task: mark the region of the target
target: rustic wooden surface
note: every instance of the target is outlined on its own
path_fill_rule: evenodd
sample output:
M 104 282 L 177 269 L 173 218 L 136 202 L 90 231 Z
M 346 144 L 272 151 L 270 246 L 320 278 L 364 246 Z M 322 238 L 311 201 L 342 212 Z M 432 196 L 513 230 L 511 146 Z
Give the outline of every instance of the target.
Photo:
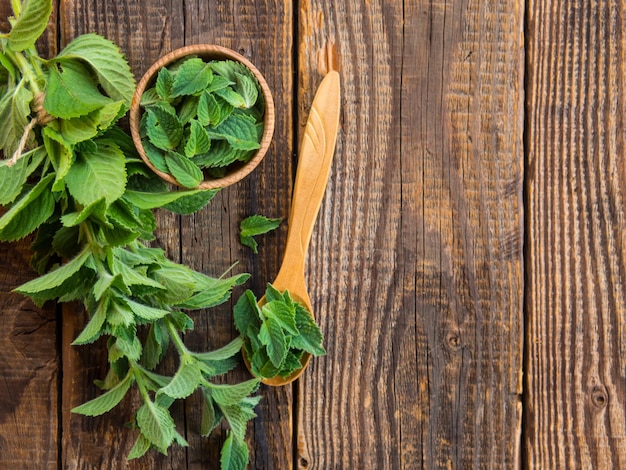
M 41 46 L 52 53 L 81 33 L 97 31 L 120 45 L 138 78 L 159 56 L 185 44 L 208 42 L 233 48 L 248 57 L 264 74 L 275 96 L 277 120 L 273 145 L 261 166 L 241 183 L 220 193 L 204 211 L 183 218 L 159 212 L 158 241 L 171 257 L 209 274 L 218 275 L 238 260 L 235 270 L 254 274 L 248 286 L 259 293 L 278 271 L 287 225 L 261 238 L 258 256 L 238 243 L 238 220 L 254 213 L 287 218 L 299 140 L 317 84 L 328 68 L 339 68 L 343 91 L 341 125 L 331 176 L 312 241 L 307 276 L 316 315 L 326 336 L 327 357 L 315 359 L 300 381 L 281 389 L 262 387 L 263 399 L 248 433 L 252 469 L 574 468 L 626 468 L 626 235 L 623 80 L 625 8 L 620 2 L 464 1 L 303 0 L 299 2 L 168 0 L 62 0 Z M 115 468 L 216 469 L 223 433 L 207 439 L 198 437 L 199 401 L 193 396 L 173 411 L 191 446 L 127 463 L 124 458 L 134 441 L 133 431 L 124 428 L 133 407 L 129 399 L 117 410 L 95 419 L 73 415 L 68 410 L 99 393 L 93 383 L 107 371 L 104 343 L 82 348 L 69 345 L 86 319 L 76 306 L 37 308 L 10 290 L 33 275 L 28 266 L 28 242 L 0 246 L 0 468 Z M 219 346 L 234 337 L 230 304 L 195 316 L 196 330 L 185 341 L 196 350 Z M 10 1 L 0 0 L 0 15 L 6 19 Z M 246 377 L 243 367 L 234 377 Z
M 584 468 L 611 469 L 626 468 L 626 206 L 626 163 L 624 159 L 624 129 L 626 110 L 623 99 L 625 86 L 624 74 L 626 5 L 622 2 L 551 2 L 531 1 L 528 10 L 528 45 L 527 128 L 528 132 L 527 203 L 528 221 L 527 284 L 527 426 L 525 439 L 529 465 L 535 468 Z

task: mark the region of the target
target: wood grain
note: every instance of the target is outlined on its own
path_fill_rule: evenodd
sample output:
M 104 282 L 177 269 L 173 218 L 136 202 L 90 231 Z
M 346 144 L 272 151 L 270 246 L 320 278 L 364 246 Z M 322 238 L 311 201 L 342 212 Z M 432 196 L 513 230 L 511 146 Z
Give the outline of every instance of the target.
M 526 446 L 529 468 L 582 468 L 591 469 L 626 468 L 626 214 L 625 210 L 626 166 L 624 159 L 624 127 L 626 108 L 623 103 L 626 8 L 622 2 L 548 2 L 530 1 L 528 5 L 527 135 L 528 149 L 527 208 L 528 213 L 527 378 Z
M 242 181 L 221 191 L 203 211 L 183 219 L 181 232 L 182 262 L 216 277 L 236 263 L 233 273 L 247 272 L 253 275 L 245 287 L 253 290 L 259 298 L 264 291 L 266 283 L 271 281 L 277 273 L 286 237 L 286 226 L 259 238 L 259 255 L 239 243 L 239 222 L 249 215 L 260 214 L 273 218 L 287 218 L 293 175 L 292 161 L 293 147 L 292 127 L 293 117 L 292 47 L 293 15 L 292 2 L 230 0 L 221 2 L 185 1 L 185 44 L 208 42 L 228 47 L 247 57 L 264 75 L 274 97 L 276 112 L 275 132 L 271 147 L 259 167 Z M 262 386 L 259 393 L 264 397 L 256 410 L 258 416 L 249 428 L 248 443 L 251 449 L 251 468 L 288 469 L 292 464 L 292 387 L 276 388 Z M 187 335 L 186 342 L 194 350 L 204 350 L 221 346 L 237 335 L 232 320 L 233 303 L 229 303 L 194 317 L 196 327 L 194 333 Z M 208 441 L 197 436 L 200 420 L 198 400 L 191 398 L 187 407 L 188 436 L 191 440 L 188 454 L 190 468 L 215 468 L 224 434 L 214 436 Z M 251 377 L 243 367 L 226 379 L 234 383 Z M 235 302 L 241 293 L 239 288 L 232 297 Z
M 24 468 L 33 464 L 42 469 L 58 469 L 58 433 L 59 369 L 60 355 L 56 337 L 58 325 L 56 307 L 53 303 L 48 303 L 41 309 L 25 297 L 11 291 L 36 275 L 29 265 L 30 255 L 29 248 L 32 238 L 13 243 L 0 243 L 0 341 L 0 468 Z M 48 30 L 38 42 L 39 49 L 52 54 L 56 50 L 54 20 L 56 16 L 55 10 Z M 10 28 L 6 19 L 12 14 L 10 2 L 2 1 L 0 5 L 0 30 L 4 32 Z M 6 212 L 0 208 L 0 215 Z
M 335 43 L 344 94 L 342 126 L 332 179 L 312 246 L 309 281 L 313 303 L 327 337 L 328 357 L 313 363 L 303 381 L 298 410 L 299 468 L 515 468 L 519 463 L 519 435 L 521 431 L 522 299 L 523 64 L 522 7 L 519 2 L 394 2 L 353 0 L 346 2 L 304 1 L 300 12 L 299 77 L 303 91 L 298 100 L 302 117 L 321 74 L 315 69 L 329 41 Z
M 70 413 L 72 408 L 99 395 L 100 391 L 92 381 L 103 378 L 108 368 L 105 342 L 100 342 L 87 347 L 75 347 L 70 344 L 82 329 L 86 320 L 80 309 L 69 305 L 64 307 L 62 338 L 63 349 L 62 454 L 62 467 L 69 469 L 106 468 L 187 468 L 186 449 L 173 446 L 166 456 L 151 451 L 144 459 L 127 463 L 126 458 L 136 438 L 136 432 L 123 426 L 130 421 L 139 404 L 139 396 L 128 397 L 116 409 L 95 419 Z M 151 64 L 164 54 L 183 45 L 184 13 L 180 2 L 135 1 L 95 2 L 76 0 L 63 0 L 60 6 L 60 39 L 61 47 L 80 34 L 91 32 L 96 32 L 117 43 L 128 60 L 135 75 L 138 79 Z M 171 260 L 180 261 L 180 217 L 164 211 L 158 214 L 158 229 L 156 245 L 165 249 Z M 185 428 L 184 404 L 177 403 L 171 409 L 179 430 Z M 163 366 L 175 371 L 176 364 L 171 360 Z

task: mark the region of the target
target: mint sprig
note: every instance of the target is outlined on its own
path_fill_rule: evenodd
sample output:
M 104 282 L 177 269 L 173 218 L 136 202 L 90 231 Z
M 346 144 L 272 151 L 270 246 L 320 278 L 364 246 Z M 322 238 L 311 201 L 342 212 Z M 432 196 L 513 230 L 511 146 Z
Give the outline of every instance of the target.
M 253 375 L 262 378 L 287 377 L 302 367 L 301 360 L 305 352 L 315 356 L 326 355 L 323 345 L 323 336 L 319 327 L 306 307 L 292 298 L 288 291 L 280 292 L 268 283 L 265 295 L 265 303 L 260 306 L 253 292 L 248 290 L 240 297 L 234 309 L 235 326 L 244 338 L 244 351 L 247 356 Z
M 197 352 L 187 349 L 182 336 L 194 327 L 188 312 L 210 308 L 228 301 L 234 288 L 248 280 L 249 274 L 212 277 L 168 260 L 162 250 L 148 246 L 157 224 L 152 210 L 161 207 L 186 215 L 204 207 L 217 192 L 186 190 L 173 192 L 141 162 L 128 135 L 115 124 L 127 112 L 135 87 L 134 77 L 118 46 L 97 34 L 80 35 L 55 57 L 44 61 L 34 47 L 37 37 L 45 30 L 52 7 L 51 0 L 14 1 L 13 30 L 0 36 L 0 152 L 0 203 L 8 208 L 0 218 L 0 241 L 13 241 L 34 233 L 32 264 L 41 275 L 15 289 L 40 305 L 47 301 L 82 301 L 90 318 L 72 344 L 88 347 L 101 337 L 107 338 L 109 370 L 104 378 L 96 383 L 104 393 L 72 410 L 76 413 L 95 417 L 113 410 L 129 392 L 138 394 L 141 402 L 132 419 L 139 434 L 128 458 L 138 458 L 152 449 L 165 453 L 172 444 L 188 445 L 176 427 L 169 410 L 173 403 L 195 393 L 202 394 L 206 406 L 202 434 L 207 434 L 225 420 L 231 429 L 222 449 L 222 468 L 245 468 L 248 458 L 245 436 L 246 423 L 256 415 L 258 378 L 236 384 L 215 384 L 215 378 L 225 374 L 238 364 L 243 340 L 239 337 L 216 351 Z M 202 100 L 185 94 L 196 91 L 213 73 L 212 68 L 194 63 L 161 83 L 159 91 L 184 102 L 184 125 L 196 119 L 194 105 Z M 196 123 L 194 135 L 179 135 L 188 154 L 206 150 L 207 145 Z M 153 372 L 171 350 L 177 357 L 178 368 L 169 376 Z M 154 108 L 154 119 L 165 126 L 170 104 Z M 232 105 L 218 95 L 220 118 Z M 244 101 L 250 102 L 252 94 L 240 85 Z M 213 88 L 223 89 L 219 79 Z M 171 141 L 171 128 L 165 132 Z

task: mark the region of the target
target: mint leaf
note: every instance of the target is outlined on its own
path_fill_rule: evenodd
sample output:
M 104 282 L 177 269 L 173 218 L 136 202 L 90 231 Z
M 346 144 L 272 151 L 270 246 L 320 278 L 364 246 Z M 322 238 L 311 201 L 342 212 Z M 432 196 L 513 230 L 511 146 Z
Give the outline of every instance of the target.
M 43 105 L 46 111 L 53 116 L 60 118 L 67 119 L 83 116 L 99 108 L 111 103 L 111 99 L 101 94 L 96 83 L 92 78 L 87 68 L 79 62 L 67 60 L 60 64 L 60 70 L 58 64 L 52 63 L 50 67 L 50 73 Z
M 67 263 L 43 276 L 32 280 L 18 287 L 15 291 L 24 294 L 34 294 L 55 288 L 60 286 L 80 270 L 80 269 L 92 255 L 90 249 L 86 248 L 82 252 Z
M 166 162 L 169 172 L 182 186 L 192 189 L 197 187 L 202 181 L 204 177 L 201 169 L 197 165 L 187 158 L 179 153 L 171 151 L 167 153 Z
M 256 298 L 251 290 L 246 290 L 242 296 L 239 299 L 234 308 L 234 321 L 236 329 L 243 335 L 247 335 L 249 330 L 250 324 L 260 329 L 261 323 L 261 311 L 258 305 Z
M 32 93 L 22 85 L 19 86 L 7 94 L 0 100 L 0 122 L 3 124 L 0 127 L 0 146 L 6 158 L 10 158 L 15 152 L 27 126 L 28 126 L 30 111 L 30 104 L 32 100 Z
M 277 228 L 283 220 L 280 218 L 271 219 L 261 215 L 254 215 L 243 219 L 240 223 L 240 243 L 253 249 L 254 253 L 258 253 L 257 243 L 253 237 L 262 234 L 266 233 Z
M 124 199 L 133 205 L 139 208 L 148 210 L 163 207 L 176 213 L 181 214 L 190 214 L 204 207 L 214 196 L 218 190 L 183 190 L 168 192 L 161 192 L 155 193 L 127 190 L 124 195 Z
M 21 11 L 9 34 L 8 47 L 16 52 L 23 51 L 33 46 L 36 41 L 46 28 L 52 11 L 52 2 L 49 0 L 24 0 Z
M 249 458 L 247 446 L 245 442 L 235 438 L 233 433 L 229 433 L 227 438 L 224 442 L 221 452 L 220 465 L 220 470 L 245 470 L 247 466 Z
M 72 412 L 88 416 L 99 416 L 109 411 L 119 404 L 126 394 L 134 381 L 133 375 L 130 371 L 126 377 L 115 386 L 105 393 L 100 396 L 72 409 Z
M 21 193 L 28 178 L 39 166 L 46 156 L 46 152 L 42 146 L 37 148 L 25 154 L 12 166 L 6 165 L 6 160 L 0 160 L 0 205 L 7 205 L 14 201 Z
M 247 422 L 255 417 L 254 407 L 258 404 L 261 398 L 259 395 L 254 397 L 247 397 L 235 405 L 218 405 L 221 411 L 231 428 L 232 432 L 236 438 L 243 442 L 245 439 L 245 435 Z
M 163 318 L 169 314 L 170 311 L 159 308 L 151 307 L 142 303 L 136 302 L 132 300 L 127 298 L 126 302 L 135 315 L 145 320 L 152 321 L 157 320 Z
M 148 117 L 147 134 L 151 143 L 162 150 L 174 150 L 180 142 L 183 136 L 183 126 L 173 110 L 161 104 L 157 104 L 147 108 Z
M 139 458 L 145 455 L 151 448 L 151 444 L 149 440 L 141 433 L 140 433 L 128 456 L 127 455 L 127 460 L 131 460 Z
M 101 223 L 106 224 L 106 202 L 104 198 L 98 200 L 85 207 L 79 212 L 73 212 L 65 214 L 61 217 L 61 221 L 65 227 L 72 227 L 80 224 L 92 216 Z
M 308 352 L 316 356 L 325 355 L 326 352 L 322 345 L 323 341 L 323 336 L 319 327 L 315 322 L 313 318 L 306 308 L 300 304 L 296 304 L 296 324 L 300 333 L 300 335 L 292 337 L 291 347 Z
M 149 442 L 162 452 L 166 453 L 167 448 L 173 443 L 175 436 L 175 424 L 168 410 L 148 400 L 138 410 L 136 416 L 137 423 L 142 433 Z
M 243 340 L 241 337 L 237 337 L 230 342 L 226 345 L 218 349 L 209 352 L 201 353 L 192 353 L 193 357 L 198 360 L 204 362 L 216 361 L 220 361 L 225 360 L 237 355 L 240 351 L 243 344 Z
M 169 101 L 172 96 L 173 91 L 174 77 L 168 69 L 164 67 L 165 68 L 160 69 L 157 75 L 155 86 L 156 92 L 161 99 L 165 101 Z
M 280 326 L 285 331 L 293 335 L 297 335 L 300 333 L 296 324 L 296 312 L 294 306 L 290 306 L 283 301 L 272 301 L 263 305 L 261 309 L 264 316 L 268 319 L 274 319 Z
M 50 174 L 43 179 L 12 206 L 0 219 L 0 240 L 7 241 L 12 241 L 20 239 L 31 233 L 47 220 L 53 214 L 55 204 L 54 197 L 50 191 L 51 184 L 55 174 Z
M 207 280 L 202 287 L 198 286 L 199 292 L 195 295 L 179 305 L 181 308 L 190 309 L 199 309 L 210 308 L 221 304 L 229 299 L 232 288 L 236 286 L 241 285 L 248 280 L 250 274 L 242 274 L 223 279 L 212 279 L 207 277 Z
M 81 345 L 91 343 L 100 337 L 104 325 L 106 320 L 108 304 L 108 298 L 103 298 L 98 304 L 98 306 L 87 324 L 76 339 L 72 343 L 72 345 Z
M 256 378 L 233 385 L 225 384 L 209 384 L 208 387 L 211 391 L 211 395 L 214 401 L 221 405 L 236 405 L 258 389 L 260 381 Z
M 240 113 L 234 113 L 221 124 L 217 128 L 208 130 L 209 137 L 212 139 L 226 139 L 234 149 L 241 150 L 254 150 L 260 147 L 259 141 L 254 119 Z
M 278 368 L 280 367 L 284 360 L 288 350 L 287 345 L 287 341 L 283 330 L 278 322 L 274 318 L 269 318 L 263 322 L 260 329 L 259 338 L 262 344 L 266 346 L 268 355 L 273 365 Z
M 200 368 L 196 362 L 192 359 L 187 359 L 184 355 L 181 359 L 181 365 L 170 383 L 165 387 L 159 390 L 157 394 L 163 394 L 176 399 L 180 399 L 185 398 L 193 393 L 203 380 Z
M 190 134 L 184 149 L 185 155 L 189 158 L 193 157 L 196 155 L 208 152 L 211 146 L 211 142 L 208 134 L 204 127 L 196 120 L 190 120 Z
M 199 58 L 191 58 L 184 61 L 177 70 L 174 80 L 172 90 L 172 97 L 177 97 L 183 95 L 191 95 L 201 91 L 207 88 L 213 77 L 211 69 L 208 63 Z
M 246 101 L 244 97 L 240 94 L 230 88 L 224 88 L 215 91 L 215 94 L 219 96 L 235 108 L 246 108 Z
M 221 120 L 221 108 L 214 96 L 206 91 L 200 95 L 197 112 L 198 120 L 201 125 L 205 127 L 209 125 L 217 125 Z
M 79 202 L 84 205 L 88 205 L 102 198 L 109 204 L 118 199 L 124 194 L 126 182 L 125 156 L 118 148 L 111 145 L 99 145 L 96 150 L 87 150 L 77 154 L 75 163 L 70 168 L 65 179 L 70 194 Z
M 218 61 L 213 61 L 209 64 L 214 72 L 229 80 L 230 82 L 235 83 L 237 82 L 237 74 L 248 74 L 253 76 L 250 70 L 243 64 L 239 62 L 231 60 L 222 60 Z
M 243 97 L 244 101 L 244 107 L 251 108 L 256 102 L 258 98 L 259 93 L 259 89 L 257 84 L 255 80 L 248 75 L 237 72 L 235 72 L 237 83 L 236 89 L 239 94 Z
M 78 59 L 90 65 L 97 76 L 100 84 L 109 97 L 116 101 L 121 100 L 129 107 L 135 90 L 135 79 L 128 63 L 115 43 L 95 33 L 80 35 L 71 42 L 58 54 L 57 59 L 65 60 L 70 59 Z
M 44 145 L 50 161 L 56 172 L 56 176 L 55 181 L 52 187 L 52 191 L 61 191 L 65 189 L 65 184 L 64 179 L 71 166 L 74 156 L 72 148 L 65 140 L 60 132 L 56 128 L 55 123 L 51 123 L 43 128 L 41 133 Z

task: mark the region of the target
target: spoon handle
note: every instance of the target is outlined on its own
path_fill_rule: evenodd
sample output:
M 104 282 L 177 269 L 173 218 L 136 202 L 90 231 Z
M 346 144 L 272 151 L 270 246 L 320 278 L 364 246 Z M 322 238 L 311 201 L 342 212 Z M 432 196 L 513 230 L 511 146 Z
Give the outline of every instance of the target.
M 312 233 L 314 224 L 323 198 L 331 166 L 339 123 L 340 89 L 339 73 L 335 71 L 330 71 L 321 82 L 317 91 L 310 110 L 298 157 L 298 164 L 293 192 L 289 222 L 289 227 L 284 259 L 289 259 L 289 265 L 301 267 L 304 271 L 305 257 Z

